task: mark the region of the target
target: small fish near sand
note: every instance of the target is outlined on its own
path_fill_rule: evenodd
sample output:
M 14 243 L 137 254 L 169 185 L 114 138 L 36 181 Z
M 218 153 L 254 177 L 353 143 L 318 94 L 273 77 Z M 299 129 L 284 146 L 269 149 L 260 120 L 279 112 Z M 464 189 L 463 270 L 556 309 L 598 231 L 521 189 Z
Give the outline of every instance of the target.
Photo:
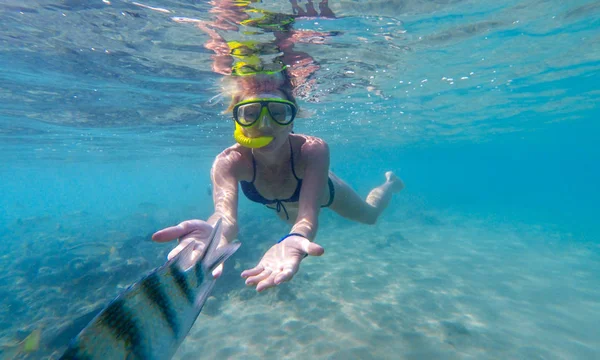
M 200 313 L 216 281 L 212 276 L 213 269 L 232 255 L 239 248 L 240 243 L 230 244 L 217 249 L 221 236 L 221 219 L 215 225 L 203 255 L 193 260 L 191 256 L 196 244 L 191 243 L 176 256 L 134 284 L 117 297 L 92 320 L 73 340 L 60 359 L 78 359 L 82 360 L 105 359 L 130 359 L 170 359 L 186 336 Z

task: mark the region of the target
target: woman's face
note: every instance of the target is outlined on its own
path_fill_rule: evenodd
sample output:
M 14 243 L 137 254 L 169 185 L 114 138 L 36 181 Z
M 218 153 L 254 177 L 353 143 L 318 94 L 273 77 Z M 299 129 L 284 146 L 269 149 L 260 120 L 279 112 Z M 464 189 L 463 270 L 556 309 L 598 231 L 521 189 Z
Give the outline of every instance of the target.
M 256 125 L 249 127 L 243 128 L 244 135 L 251 138 L 266 136 L 270 136 L 274 138 L 268 145 L 259 149 L 270 151 L 280 148 L 286 141 L 293 128 L 293 122 L 287 125 L 281 125 L 275 122 L 270 116 L 268 111 L 263 111 L 257 121 Z M 288 100 L 282 92 L 271 92 L 269 93 L 264 93 L 248 96 L 242 99 L 242 101 L 251 99 L 270 98 L 274 98 Z

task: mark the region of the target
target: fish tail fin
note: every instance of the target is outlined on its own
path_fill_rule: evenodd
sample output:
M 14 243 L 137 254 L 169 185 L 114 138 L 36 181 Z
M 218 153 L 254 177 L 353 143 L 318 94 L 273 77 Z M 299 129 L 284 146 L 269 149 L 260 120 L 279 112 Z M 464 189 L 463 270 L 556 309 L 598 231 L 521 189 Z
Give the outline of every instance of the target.
M 25 338 L 21 344 L 22 348 L 22 351 L 26 353 L 31 353 L 36 351 L 39 350 L 41 337 L 41 329 L 36 329 L 29 335 Z
M 222 221 L 220 218 L 215 224 L 212 232 L 210 236 L 208 245 L 202 261 L 202 266 L 207 273 L 211 273 L 217 266 L 226 260 L 237 251 L 241 244 L 239 243 L 233 243 L 225 245 L 217 249 L 218 246 L 221 239 L 222 231 L 221 225 Z
M 198 292 L 198 295 L 195 300 L 195 306 L 199 312 L 201 311 L 215 284 L 216 284 L 216 280 L 211 278 L 210 280 L 204 282 Z

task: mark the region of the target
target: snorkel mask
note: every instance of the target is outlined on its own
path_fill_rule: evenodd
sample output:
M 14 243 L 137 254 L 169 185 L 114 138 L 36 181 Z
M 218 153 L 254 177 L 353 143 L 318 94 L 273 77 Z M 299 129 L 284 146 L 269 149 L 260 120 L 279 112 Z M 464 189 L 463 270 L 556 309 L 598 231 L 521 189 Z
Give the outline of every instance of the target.
M 233 117 L 235 124 L 234 138 L 236 142 L 245 147 L 252 148 L 261 148 L 268 145 L 274 138 L 270 136 L 264 136 L 253 138 L 247 136 L 242 132 L 244 127 L 249 128 L 257 125 L 260 119 L 264 116 L 269 116 L 270 120 L 282 126 L 287 126 L 294 120 L 297 113 L 297 106 L 292 102 L 287 100 L 275 98 L 260 98 L 247 100 L 240 102 L 233 107 Z

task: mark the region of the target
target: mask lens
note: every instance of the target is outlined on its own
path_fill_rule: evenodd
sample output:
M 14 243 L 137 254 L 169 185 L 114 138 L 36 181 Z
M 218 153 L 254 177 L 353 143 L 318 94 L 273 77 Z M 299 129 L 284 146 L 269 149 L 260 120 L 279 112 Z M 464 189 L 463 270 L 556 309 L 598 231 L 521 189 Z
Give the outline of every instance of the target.
M 285 125 L 289 123 L 293 120 L 293 109 L 291 105 L 283 103 L 272 102 L 267 104 L 268 109 L 271 116 L 276 122 L 280 124 Z
M 248 126 L 254 123 L 258 118 L 261 112 L 261 103 L 251 103 L 249 104 L 245 104 L 240 106 L 237 110 L 237 119 L 241 126 Z

